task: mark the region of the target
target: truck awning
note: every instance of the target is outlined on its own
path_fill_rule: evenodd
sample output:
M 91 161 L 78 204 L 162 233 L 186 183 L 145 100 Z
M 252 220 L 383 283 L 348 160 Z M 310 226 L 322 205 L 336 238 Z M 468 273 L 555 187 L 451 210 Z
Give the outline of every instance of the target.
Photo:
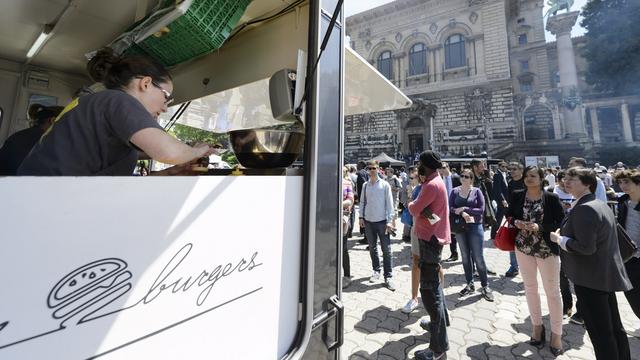
M 349 47 L 345 47 L 345 82 L 344 115 L 350 115 L 407 108 L 412 105 L 412 101 L 385 77 L 357 53 Z

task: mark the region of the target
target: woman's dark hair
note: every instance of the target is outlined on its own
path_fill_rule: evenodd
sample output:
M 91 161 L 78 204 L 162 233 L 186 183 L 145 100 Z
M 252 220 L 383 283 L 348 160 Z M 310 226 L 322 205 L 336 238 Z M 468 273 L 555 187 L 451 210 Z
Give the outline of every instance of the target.
M 143 56 L 117 57 L 111 52 L 102 49 L 90 62 L 87 66 L 91 76 L 95 81 L 102 81 L 107 89 L 121 89 L 127 86 L 133 78 L 144 76 L 149 76 L 157 83 L 165 83 L 172 80 L 171 76 L 164 66 L 149 57 Z
M 631 169 L 627 170 L 623 170 L 616 173 L 615 178 L 616 181 L 619 181 L 623 179 L 628 179 L 636 185 L 640 185 L 640 171 L 636 169 Z
M 538 174 L 540 181 L 540 185 L 541 189 L 544 189 L 544 172 L 541 167 L 535 166 L 527 166 L 524 171 L 523 173 L 523 177 L 526 177 L 529 172 L 533 172 Z
M 595 193 L 597 185 L 597 176 L 594 170 L 582 167 L 573 167 L 568 169 L 565 176 L 577 177 L 583 185 L 588 186 L 591 192 Z
M 565 176 L 565 172 L 564 170 L 560 170 L 556 175 L 557 181 L 561 181 Z

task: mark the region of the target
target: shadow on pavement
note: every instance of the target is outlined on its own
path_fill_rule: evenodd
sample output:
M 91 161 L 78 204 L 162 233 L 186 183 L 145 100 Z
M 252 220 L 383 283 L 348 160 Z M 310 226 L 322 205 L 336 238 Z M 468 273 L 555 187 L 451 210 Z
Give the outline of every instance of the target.
M 404 355 L 401 359 L 415 359 L 412 353 L 415 348 L 420 346 L 420 349 L 425 348 L 429 340 L 429 334 L 425 335 L 418 336 L 410 335 L 398 340 L 386 342 L 380 349 L 372 353 L 362 350 L 356 352 L 350 355 L 347 359 L 352 360 L 395 359 L 399 359 L 399 354 L 403 353 Z

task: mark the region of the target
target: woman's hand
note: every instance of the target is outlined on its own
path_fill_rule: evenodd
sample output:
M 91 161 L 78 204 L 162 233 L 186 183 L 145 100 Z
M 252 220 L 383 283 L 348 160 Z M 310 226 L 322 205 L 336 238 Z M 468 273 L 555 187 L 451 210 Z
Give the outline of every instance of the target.
M 527 222 L 526 225 L 526 230 L 533 232 L 538 232 L 539 230 L 539 226 L 537 223 L 531 222 Z
M 467 223 L 472 222 L 473 218 L 468 214 L 464 212 L 461 212 L 460 214 Z
M 522 230 L 526 230 L 526 222 L 525 222 L 521 220 L 515 220 L 514 223 L 514 225 L 517 229 Z
M 194 161 L 189 162 L 173 166 L 160 171 L 155 171 L 150 173 L 151 176 L 187 176 L 196 175 L 199 173 L 192 168 L 196 165 Z
M 193 148 L 199 156 L 197 156 L 198 158 L 203 157 L 207 157 L 214 153 L 215 149 L 207 144 L 205 143 L 197 143 Z
M 458 207 L 460 208 L 455 208 L 453 209 L 455 214 L 458 215 L 462 215 L 462 212 L 466 209 L 463 207 Z
M 561 236 L 560 233 L 560 229 L 559 229 L 554 232 L 551 232 L 550 235 L 550 240 L 555 243 L 558 244 L 560 243 Z

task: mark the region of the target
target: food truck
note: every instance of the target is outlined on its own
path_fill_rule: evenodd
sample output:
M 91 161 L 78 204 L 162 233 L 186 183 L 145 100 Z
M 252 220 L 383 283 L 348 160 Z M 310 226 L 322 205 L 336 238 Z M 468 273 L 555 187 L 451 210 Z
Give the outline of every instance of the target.
M 2 34 L 0 42 L 0 145 L 14 132 L 28 127 L 28 108 L 34 103 L 65 106 L 86 89 L 99 89 L 87 74 L 87 65 L 98 50 L 108 46 L 119 54 L 146 54 L 170 67 L 177 104 L 163 121 L 183 123 L 206 130 L 226 132 L 241 166 L 235 169 L 206 169 L 197 176 L 0 177 L 0 284 L 0 359 L 339 359 L 343 335 L 343 307 L 341 303 L 341 171 L 344 115 L 409 107 L 412 102 L 345 45 L 342 0 L 207 0 L 161 1 L 143 0 L 11 0 L 0 3 Z

